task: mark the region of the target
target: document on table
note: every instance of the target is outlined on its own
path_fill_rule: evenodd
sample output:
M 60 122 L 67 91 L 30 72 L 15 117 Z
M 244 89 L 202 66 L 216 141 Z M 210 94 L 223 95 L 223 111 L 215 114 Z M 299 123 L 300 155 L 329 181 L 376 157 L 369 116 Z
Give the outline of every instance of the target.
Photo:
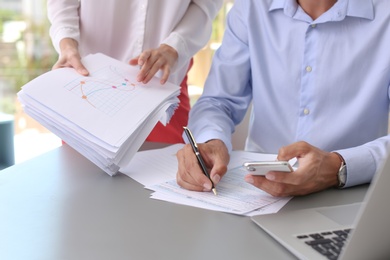
M 292 197 L 284 198 L 275 197 L 245 182 L 243 177 L 248 173 L 242 166 L 243 162 L 254 160 L 275 160 L 277 155 L 271 154 L 263 154 L 240 151 L 233 151 L 226 175 L 222 179 L 216 186 L 219 195 L 215 196 L 212 192 L 199 192 L 186 190 L 178 186 L 176 182 L 177 165 L 176 152 L 184 146 L 181 144 L 176 144 L 165 148 L 153 150 L 144 151 L 136 153 L 132 161 L 126 166 L 120 169 L 120 172 L 143 184 L 145 188 L 155 191 L 151 194 L 151 198 L 191 206 L 212 210 L 250 216 L 261 214 L 275 213 L 289 201 Z
M 23 107 L 24 111 L 110 175 L 115 174 L 122 165 L 126 165 L 138 150 L 158 121 L 166 125 L 179 103 L 180 87 L 167 82 L 163 87 L 155 76 L 146 84 L 139 83 L 136 79 L 139 69 L 99 53 L 88 55 L 81 60 L 90 73 L 87 77 L 79 74 L 72 68 L 62 68 L 47 72 L 24 85 L 18 93 L 18 97 Z

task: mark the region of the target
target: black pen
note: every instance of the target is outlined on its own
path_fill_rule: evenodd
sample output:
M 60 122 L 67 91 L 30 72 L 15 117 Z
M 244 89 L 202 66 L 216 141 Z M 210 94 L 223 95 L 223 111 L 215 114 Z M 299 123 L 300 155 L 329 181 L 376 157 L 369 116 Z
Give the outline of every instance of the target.
M 205 163 L 200 153 L 196 142 L 191 132 L 187 127 L 183 127 L 189 141 L 195 154 L 203 172 L 208 178 L 211 181 L 212 185 L 212 190 L 215 195 L 217 195 L 217 192 L 213 182 L 211 179 L 206 167 Z

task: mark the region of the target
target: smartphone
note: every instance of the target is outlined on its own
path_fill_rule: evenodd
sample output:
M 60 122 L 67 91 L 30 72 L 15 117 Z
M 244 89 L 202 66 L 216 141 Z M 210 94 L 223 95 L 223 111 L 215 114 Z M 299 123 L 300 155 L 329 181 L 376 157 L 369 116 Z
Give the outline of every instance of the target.
M 272 171 L 292 172 L 293 170 L 292 166 L 290 165 L 288 161 L 252 161 L 250 162 L 245 162 L 243 165 L 246 169 L 248 171 L 253 175 L 260 175 L 264 176 L 267 172 Z

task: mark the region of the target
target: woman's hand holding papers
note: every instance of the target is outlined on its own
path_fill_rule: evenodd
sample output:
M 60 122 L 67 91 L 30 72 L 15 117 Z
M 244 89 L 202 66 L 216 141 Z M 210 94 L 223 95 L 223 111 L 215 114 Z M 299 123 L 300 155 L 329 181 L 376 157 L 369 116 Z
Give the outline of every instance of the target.
M 140 65 L 140 70 L 137 76 L 137 80 L 145 84 L 149 82 L 158 71 L 162 69 L 162 76 L 160 80 L 160 84 L 165 84 L 168 79 L 171 72 L 178 59 L 178 52 L 172 47 L 162 43 L 159 48 L 146 50 L 136 57 L 129 61 L 130 65 Z M 81 57 L 78 48 L 78 44 L 76 40 L 69 38 L 63 38 L 60 43 L 61 54 L 58 60 L 54 65 L 52 69 L 55 69 L 68 67 L 73 68 L 79 73 L 84 76 L 90 75 L 88 71 L 81 62 Z
M 190 144 L 186 144 L 182 149 L 177 152 L 178 165 L 177 180 L 178 185 L 189 190 L 198 191 L 211 191 L 212 185 L 210 181 L 202 171 L 192 148 Z M 210 176 L 214 184 L 217 185 L 221 178 L 227 171 L 227 166 L 229 162 L 229 153 L 224 143 L 219 140 L 212 140 L 206 143 L 198 144 L 198 147 L 207 167 L 210 171 Z
M 60 56 L 58 60 L 54 65 L 52 69 L 55 69 L 68 67 L 73 68 L 79 73 L 84 76 L 90 75 L 88 71 L 84 66 L 81 61 L 81 57 L 79 53 L 78 46 L 78 42 L 73 39 L 69 38 L 65 38 L 61 40 L 60 45 L 61 52 Z
M 165 44 L 160 44 L 159 48 L 147 50 L 143 51 L 140 55 L 130 60 L 129 65 L 140 65 L 140 72 L 138 73 L 137 80 L 145 84 L 150 81 L 153 76 L 160 70 L 162 70 L 163 74 L 160 80 L 160 84 L 165 84 L 178 58 L 178 52 L 174 48 L 170 46 Z

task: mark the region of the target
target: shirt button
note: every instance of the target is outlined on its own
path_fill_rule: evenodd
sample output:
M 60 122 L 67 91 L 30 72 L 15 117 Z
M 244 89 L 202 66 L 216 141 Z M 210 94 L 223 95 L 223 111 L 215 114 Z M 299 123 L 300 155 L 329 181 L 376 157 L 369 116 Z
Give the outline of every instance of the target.
M 311 27 L 314 28 L 316 27 L 316 24 L 312 24 Z
M 307 66 L 306 69 L 307 72 L 311 72 L 312 71 L 312 67 L 311 66 Z
M 306 115 L 310 114 L 310 110 L 306 108 L 303 110 L 304 115 Z

